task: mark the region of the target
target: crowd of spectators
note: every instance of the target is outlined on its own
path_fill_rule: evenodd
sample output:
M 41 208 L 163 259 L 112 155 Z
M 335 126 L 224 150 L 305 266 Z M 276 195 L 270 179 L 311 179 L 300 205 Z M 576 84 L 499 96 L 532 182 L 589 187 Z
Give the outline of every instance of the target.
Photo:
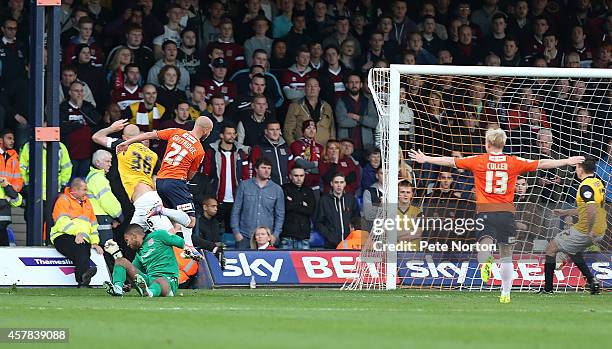
M 418 64 L 608 68 L 612 65 L 612 16 L 610 1 L 596 0 L 465 1 L 435 0 L 412 1 L 336 0 L 158 1 L 62 0 L 61 5 L 61 43 L 60 110 L 61 142 L 59 179 L 62 190 L 72 178 L 84 177 L 90 193 L 78 200 L 105 201 L 100 192 L 92 193 L 91 179 L 104 173 L 122 210 L 93 204 L 101 226 L 120 235 L 133 209 L 122 188 L 115 158 L 108 160 L 105 152 L 91 160 L 97 149 L 113 148 L 99 139 L 122 139 L 115 122 L 124 118 L 144 132 L 173 127 L 191 129 L 194 120 L 203 114 L 213 120 L 213 132 L 203 141 L 207 156 L 192 184 L 199 215 L 197 231 L 209 241 L 221 241 L 223 234 L 232 235 L 238 248 L 309 248 L 312 230 L 322 235 L 324 248 L 335 248 L 354 231 L 368 230 L 383 192 L 378 132 L 379 116 L 366 80 L 369 69 L 395 63 Z M 558 79 L 544 95 L 535 82 L 514 90 L 509 101 L 507 81 L 490 79 L 477 80 L 466 86 L 449 76 L 435 82 L 414 75 L 403 83 L 400 132 L 405 150 L 416 145 L 429 154 L 464 156 L 482 151 L 482 131 L 491 126 L 503 127 L 510 135 L 509 152 L 550 157 L 567 151 L 573 155 L 591 154 L 603 159 L 597 168 L 610 186 L 609 118 L 610 90 L 598 100 L 609 109 L 595 116 L 586 99 L 596 93 L 587 88 L 588 81 Z M 9 0 L 0 7 L 0 119 L 2 164 L 11 187 L 0 200 L 15 204 L 22 186 L 28 186 L 28 144 L 31 130 L 28 87 L 29 6 L 22 0 Z M 459 170 L 422 167 L 412 169 L 400 155 L 400 201 L 403 214 L 420 214 L 411 198 L 426 200 L 430 216 L 456 215 L 452 207 L 471 204 L 473 181 Z M 555 203 L 556 186 L 567 180 L 554 172 L 537 174 L 541 200 Z M 166 144 L 153 141 L 149 146 L 162 157 Z M 4 244 L 7 222 L 0 222 L 0 245 Z M 111 235 L 100 234 L 100 244 Z

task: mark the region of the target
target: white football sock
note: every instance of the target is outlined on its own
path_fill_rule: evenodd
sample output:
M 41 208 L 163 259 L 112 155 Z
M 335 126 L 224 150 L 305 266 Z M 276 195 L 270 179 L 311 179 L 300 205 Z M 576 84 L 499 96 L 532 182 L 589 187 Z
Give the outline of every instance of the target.
M 511 258 L 502 258 L 501 263 L 501 268 L 500 272 L 502 281 L 502 285 L 501 294 L 503 296 L 509 295 L 512 287 L 513 279 L 513 264 Z
M 161 211 L 162 215 L 166 216 L 167 217 L 172 221 L 180 224 L 184 226 L 188 226 L 191 222 L 191 218 L 184 212 L 180 210 L 166 208 L 164 207 Z
M 183 236 L 183 237 L 185 241 L 185 245 L 193 246 L 192 237 L 192 228 L 189 228 L 185 226 L 184 225 L 181 229 Z

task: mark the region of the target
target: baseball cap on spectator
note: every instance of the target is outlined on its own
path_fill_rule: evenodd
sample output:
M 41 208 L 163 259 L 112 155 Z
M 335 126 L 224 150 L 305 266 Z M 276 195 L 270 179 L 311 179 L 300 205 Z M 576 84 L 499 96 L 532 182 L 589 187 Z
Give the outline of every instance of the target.
M 311 119 L 303 121 L 301 128 L 302 134 L 306 129 L 307 128 L 312 125 L 313 126 L 316 128 L 317 127 L 315 121 Z
M 223 58 L 217 58 L 213 60 L 212 65 L 213 68 L 227 68 L 228 65 L 226 60 Z

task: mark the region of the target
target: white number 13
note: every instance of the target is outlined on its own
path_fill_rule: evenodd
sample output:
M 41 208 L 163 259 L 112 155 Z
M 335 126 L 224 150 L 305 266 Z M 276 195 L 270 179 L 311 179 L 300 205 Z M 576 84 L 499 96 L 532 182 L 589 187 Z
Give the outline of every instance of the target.
M 508 176 L 507 172 L 503 171 L 486 171 L 486 181 L 485 192 L 488 193 L 501 194 L 505 194 L 507 190 Z M 495 187 L 493 184 L 495 178 Z

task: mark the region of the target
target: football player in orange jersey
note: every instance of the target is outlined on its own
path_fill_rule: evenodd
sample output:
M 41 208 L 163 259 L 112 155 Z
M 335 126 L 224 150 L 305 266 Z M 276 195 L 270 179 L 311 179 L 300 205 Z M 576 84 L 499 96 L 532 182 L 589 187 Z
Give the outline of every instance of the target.
M 198 259 L 204 258 L 193 246 L 192 237 L 192 230 L 195 225 L 195 208 L 192 197 L 186 182 L 191 179 L 204 159 L 204 151 L 200 140 L 206 138 L 213 128 L 212 120 L 204 116 L 197 119 L 192 130 L 188 131 L 176 128 L 147 132 L 125 141 L 116 147 L 118 153 L 126 150 L 128 146 L 132 143 L 150 139 L 160 139 L 168 141 L 161 167 L 157 175 L 156 188 L 165 206 L 183 211 L 190 216 L 190 223 L 181 229 L 185 242 L 186 250 Z
M 516 224 L 514 220 L 514 206 L 513 201 L 516 180 L 520 174 L 541 169 L 549 169 L 569 165 L 573 166 L 584 162 L 584 156 L 578 156 L 557 160 L 546 159 L 536 160 L 529 160 L 502 153 L 507 137 L 504 131 L 499 128 L 492 128 L 486 131 L 485 140 L 485 148 L 487 153 L 464 158 L 442 157 L 434 157 L 426 155 L 420 151 L 410 150 L 410 157 L 413 161 L 468 170 L 473 173 L 476 193 L 477 218 L 481 219 L 483 228 L 479 233 L 481 244 L 490 244 L 496 241 L 499 247 L 501 263 L 500 273 L 502 281 L 500 303 L 510 303 L 510 294 L 513 278 L 513 270 L 512 253 L 514 244 L 516 240 Z M 481 277 L 486 284 L 490 278 L 493 258 L 490 252 L 481 251 L 479 255 L 479 262 L 483 263 L 481 267 Z

